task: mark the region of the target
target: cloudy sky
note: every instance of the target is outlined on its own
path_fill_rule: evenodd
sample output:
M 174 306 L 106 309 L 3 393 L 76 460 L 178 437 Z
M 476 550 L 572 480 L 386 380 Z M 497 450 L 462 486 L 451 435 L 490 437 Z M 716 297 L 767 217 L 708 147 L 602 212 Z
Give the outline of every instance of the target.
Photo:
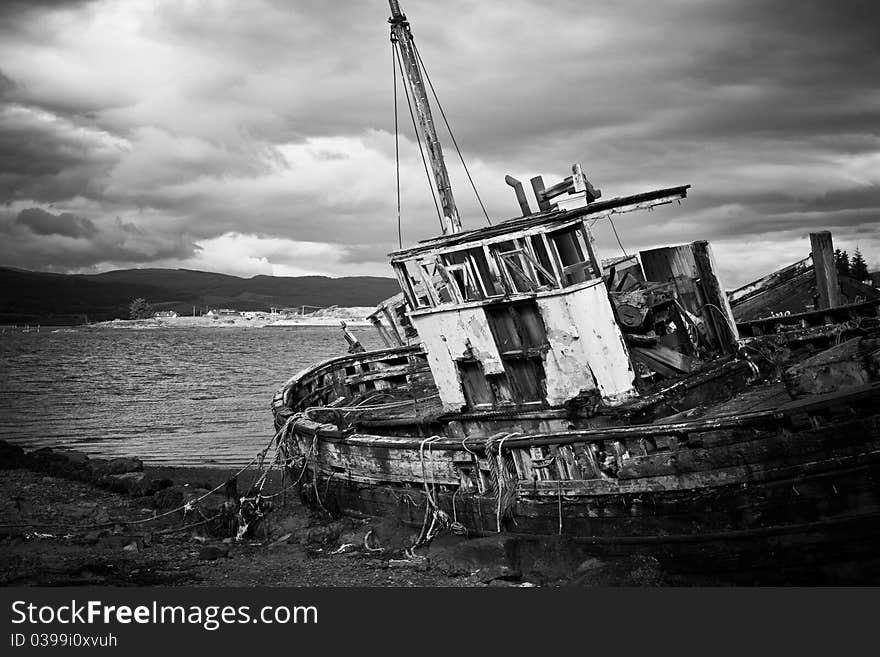
M 0 6 L 0 265 L 66 272 L 90 272 L 125 267 L 184 267 L 246 275 L 390 275 L 384 255 L 397 246 L 391 60 L 385 0 L 177 0 L 5 1 Z M 734 286 L 809 254 L 808 232 L 828 228 L 841 249 L 861 249 L 872 268 L 880 267 L 880 7 L 875 1 L 674 0 L 532 1 L 401 0 L 428 69 L 491 216 L 497 221 L 519 214 L 504 174 L 556 182 L 578 161 L 605 198 L 679 184 L 694 185 L 684 204 L 622 216 L 614 222 L 627 251 L 706 238 L 713 243 L 727 286 Z M 437 220 L 406 114 L 402 114 L 403 243 L 436 235 Z M 465 228 L 484 225 L 483 216 L 450 148 L 446 151 Z M 607 225 L 595 227 L 602 256 L 620 253 Z

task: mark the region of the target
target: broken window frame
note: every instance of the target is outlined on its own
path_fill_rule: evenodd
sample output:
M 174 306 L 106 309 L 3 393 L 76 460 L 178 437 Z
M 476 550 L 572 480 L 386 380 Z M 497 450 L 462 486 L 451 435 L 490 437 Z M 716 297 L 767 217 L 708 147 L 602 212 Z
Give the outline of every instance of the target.
M 525 294 L 560 287 L 559 282 L 554 274 L 540 263 L 532 242 L 533 234 L 525 234 L 519 237 L 497 242 L 489 246 L 499 269 L 503 275 L 503 280 L 510 293 L 517 294 Z M 519 285 L 518 281 L 526 282 L 526 285 Z
M 488 297 L 485 284 L 478 272 L 478 268 L 470 249 L 446 253 L 441 255 L 445 266 L 459 290 L 461 298 L 467 301 L 481 301 Z M 456 275 L 460 273 L 462 278 Z
M 412 259 L 401 262 L 399 268 L 395 267 L 404 292 L 408 296 L 411 308 L 415 310 L 434 307 L 434 301 L 428 286 L 423 278 L 421 268 L 416 260 Z
M 443 305 L 464 303 L 464 299 L 453 278 L 442 262 L 436 257 L 419 259 L 418 264 L 420 273 L 435 307 Z M 443 298 L 444 293 L 449 299 Z
M 552 252 L 560 270 L 562 287 L 568 287 L 589 281 L 602 276 L 602 270 L 596 258 L 589 232 L 583 222 L 578 222 L 571 226 L 561 227 L 546 233 L 547 242 L 552 248 Z M 570 244 L 575 248 L 575 257 L 580 259 L 566 264 L 564 263 L 571 258 L 564 258 L 560 242 L 565 236 L 571 236 Z M 583 274 L 583 280 L 579 280 L 578 274 Z

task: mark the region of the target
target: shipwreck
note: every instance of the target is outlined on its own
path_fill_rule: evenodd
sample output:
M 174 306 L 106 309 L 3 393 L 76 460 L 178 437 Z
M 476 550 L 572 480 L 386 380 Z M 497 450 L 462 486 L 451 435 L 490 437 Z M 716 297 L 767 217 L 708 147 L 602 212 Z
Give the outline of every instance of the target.
M 880 324 L 877 295 L 845 296 L 833 271 L 830 234 L 813 234 L 811 257 L 728 294 L 720 279 L 710 243 L 698 241 L 602 260 L 590 229 L 597 220 L 687 200 L 688 184 L 606 200 L 577 163 L 570 176 L 547 187 L 540 176 L 531 180 L 535 209 L 520 181 L 507 177 L 522 212 L 519 217 L 478 229 L 462 230 L 432 115 L 423 67 L 409 24 L 395 0 L 391 0 L 391 35 L 442 210 L 443 234 L 389 254 L 402 293 L 379 306 L 370 319 L 388 347 L 374 351 L 353 350 L 296 374 L 279 389 L 272 402 L 278 445 L 288 471 L 309 501 L 332 512 L 392 517 L 419 530 L 416 550 L 444 531 L 476 536 L 500 532 L 528 540 L 560 536 L 577 548 L 607 554 L 652 554 L 670 568 L 749 572 L 811 572 L 815 581 L 853 567 L 867 579 L 880 573 L 877 549 L 880 532 L 880 422 Z M 811 290 L 800 307 L 779 307 L 803 290 Z

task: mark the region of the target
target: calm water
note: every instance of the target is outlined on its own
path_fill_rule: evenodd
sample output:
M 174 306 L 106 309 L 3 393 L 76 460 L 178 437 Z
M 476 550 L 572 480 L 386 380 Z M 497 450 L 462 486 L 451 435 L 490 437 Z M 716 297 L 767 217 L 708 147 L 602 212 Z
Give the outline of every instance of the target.
M 182 465 L 241 464 L 248 462 L 273 436 L 270 401 L 277 388 L 294 373 L 314 362 L 346 353 L 346 344 L 339 328 L 319 327 L 130 330 L 126 329 L 51 330 L 44 327 L 40 333 L 6 330 L 0 337 L 0 438 L 29 446 L 68 446 L 101 456 L 137 455 L 149 463 Z M 381 347 L 370 329 L 353 330 L 367 349 Z

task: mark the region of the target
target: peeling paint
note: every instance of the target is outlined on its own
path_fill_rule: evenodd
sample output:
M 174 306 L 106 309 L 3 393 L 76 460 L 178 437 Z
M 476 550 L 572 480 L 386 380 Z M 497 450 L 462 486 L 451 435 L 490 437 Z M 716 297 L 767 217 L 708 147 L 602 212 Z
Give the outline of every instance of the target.
M 419 334 L 445 411 L 459 411 L 466 402 L 457 366 L 456 360 L 470 356 L 479 360 L 486 374 L 504 374 L 504 368 L 484 311 L 482 307 L 473 307 L 434 312 L 430 314 L 410 317 Z
M 635 395 L 634 376 L 626 349 L 603 284 L 598 280 L 594 285 L 561 295 L 538 297 L 537 302 L 546 327 L 550 348 L 545 359 L 545 366 L 548 404 L 558 405 L 582 392 L 598 388 L 603 400 L 612 403 L 622 401 Z
M 549 348 L 544 357 L 546 400 L 550 405 L 559 405 L 581 393 L 597 389 L 606 403 L 616 403 L 635 396 L 634 377 L 626 347 L 616 322 L 603 283 L 597 280 L 595 284 L 555 294 L 537 295 L 536 301 L 546 329 Z M 504 367 L 483 307 L 460 307 L 411 317 L 413 324 L 420 335 L 445 411 L 457 411 L 464 407 L 466 401 L 456 360 L 469 357 L 479 360 L 485 374 L 504 374 Z

